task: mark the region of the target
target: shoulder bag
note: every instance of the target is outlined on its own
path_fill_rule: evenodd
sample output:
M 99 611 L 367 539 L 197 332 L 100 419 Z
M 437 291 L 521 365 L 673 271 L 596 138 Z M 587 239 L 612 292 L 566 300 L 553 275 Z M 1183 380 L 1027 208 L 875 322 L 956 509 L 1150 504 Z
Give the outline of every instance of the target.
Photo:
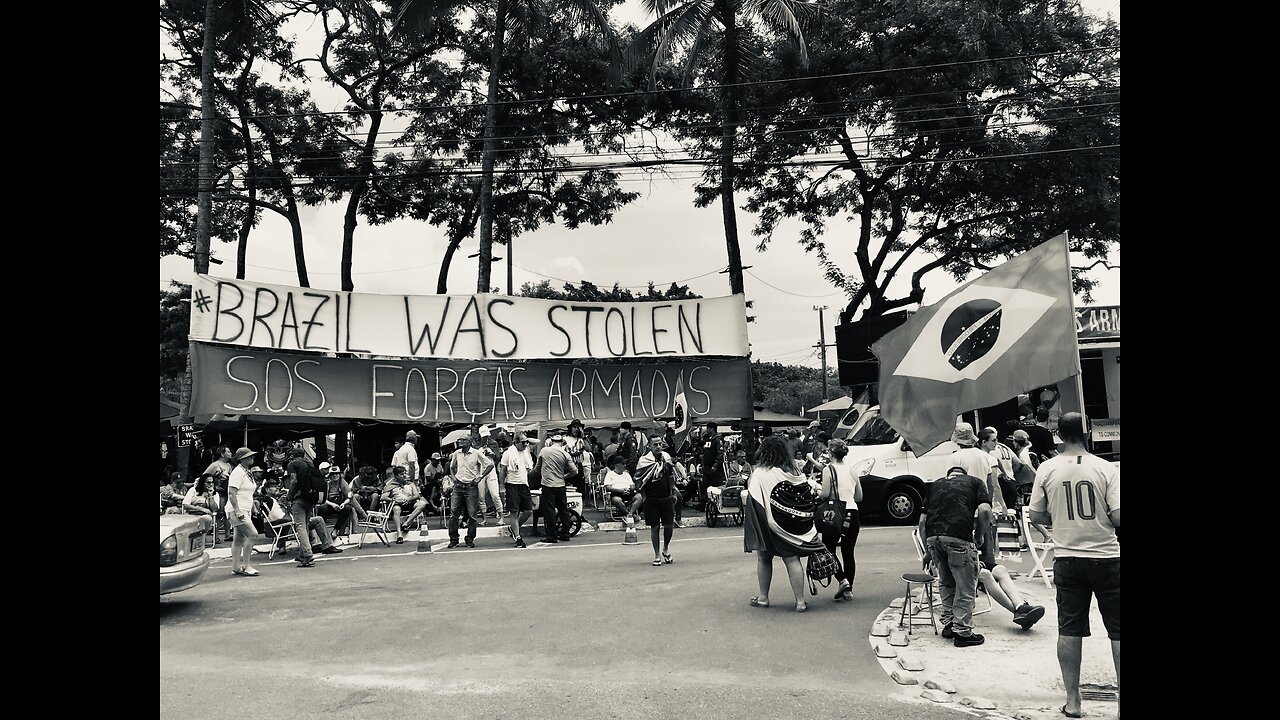
M 834 534 L 840 534 L 843 530 L 846 511 L 845 505 L 839 498 L 837 480 L 838 476 L 834 467 L 830 465 L 824 468 L 824 472 L 829 470 L 832 475 L 832 482 L 830 496 L 819 504 L 816 513 L 816 524 L 820 533 L 829 535 Z

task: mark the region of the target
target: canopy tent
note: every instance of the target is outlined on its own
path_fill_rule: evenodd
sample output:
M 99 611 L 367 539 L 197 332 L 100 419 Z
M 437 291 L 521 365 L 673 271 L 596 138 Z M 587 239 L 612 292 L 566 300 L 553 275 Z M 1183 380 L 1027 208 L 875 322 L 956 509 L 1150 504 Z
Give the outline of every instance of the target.
M 853 404 L 853 398 L 846 396 L 832 400 L 809 409 L 805 411 L 805 414 L 812 414 L 821 412 L 842 411 L 847 409 Z

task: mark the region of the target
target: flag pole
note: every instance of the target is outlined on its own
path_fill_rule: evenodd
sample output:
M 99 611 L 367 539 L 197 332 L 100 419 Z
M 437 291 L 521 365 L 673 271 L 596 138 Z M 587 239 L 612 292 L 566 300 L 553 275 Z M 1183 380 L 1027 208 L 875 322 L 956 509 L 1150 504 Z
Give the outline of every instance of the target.
M 1085 425 L 1086 437 L 1088 434 L 1089 420 L 1085 411 L 1083 391 L 1083 383 L 1078 336 L 1074 329 L 1074 324 L 1077 317 L 1074 294 L 1073 279 L 1071 275 L 1069 234 L 1064 231 L 1063 235 L 1068 239 L 1065 244 L 1066 260 L 1066 268 L 1071 314 L 1071 320 L 1073 324 L 1072 335 L 1074 365 L 1076 370 L 1074 383 L 1079 411 L 1085 418 Z

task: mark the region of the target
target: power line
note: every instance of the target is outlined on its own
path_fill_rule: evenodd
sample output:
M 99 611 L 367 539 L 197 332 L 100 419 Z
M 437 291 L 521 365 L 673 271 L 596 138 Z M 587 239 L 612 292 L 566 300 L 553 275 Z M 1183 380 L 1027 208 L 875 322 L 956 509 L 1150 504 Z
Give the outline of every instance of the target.
M 505 168 L 501 174 L 506 175 L 540 174 L 550 172 L 565 173 L 628 169 L 655 168 L 670 166 L 712 166 L 720 163 L 719 157 L 708 157 L 622 162 L 613 162 L 558 166 L 554 167 Z M 923 158 L 910 161 L 906 166 L 966 164 L 1004 160 L 1044 158 L 1075 153 L 1082 156 L 1093 155 L 1105 155 L 1104 151 L 1118 150 L 1121 145 L 1117 144 L 1063 148 L 1048 150 L 964 158 L 931 159 Z M 406 172 L 380 175 L 372 178 L 365 175 L 344 175 L 322 176 L 323 181 L 377 179 L 381 180 L 444 177 L 477 177 L 483 173 L 478 169 L 449 169 L 451 170 Z M 850 164 L 844 156 L 828 159 L 818 158 L 759 164 L 780 167 L 832 167 Z M 893 156 L 864 156 L 858 159 L 862 163 L 900 162 L 904 158 Z M 316 176 L 301 175 L 297 177 L 313 177 L 313 182 L 288 181 L 292 187 L 304 187 L 315 184 Z M 232 189 L 246 189 L 246 185 L 233 181 L 224 184 Z M 196 190 L 196 185 L 176 185 L 174 189 Z M 261 187 L 281 187 L 281 182 Z M 160 178 L 174 180 L 179 178 Z
M 639 90 L 622 93 L 602 93 L 572 96 L 552 96 L 519 100 L 502 100 L 491 104 L 499 106 L 637 97 L 678 92 L 698 92 L 779 84 L 808 82 L 823 80 L 881 75 L 898 72 L 905 72 L 1059 56 L 1066 55 L 1076 55 L 1119 50 L 1119 45 L 1026 54 L 922 65 L 827 74 L 818 76 L 807 76 L 735 83 L 649 90 Z M 432 106 L 410 106 L 402 108 L 379 108 L 371 111 L 384 114 L 395 114 L 409 112 L 427 112 L 485 107 L 491 103 L 485 102 Z M 319 111 L 300 113 L 262 114 L 245 116 L 250 119 L 328 116 L 349 116 L 353 114 L 366 114 L 370 111 L 358 110 Z M 162 123 L 187 121 L 191 118 L 162 119 Z
M 837 290 L 833 292 L 819 295 L 810 295 L 791 292 L 778 287 L 764 280 L 749 270 L 743 270 L 745 272 L 769 287 L 782 293 L 798 297 L 807 298 L 824 298 L 839 294 L 844 294 L 842 290 Z
M 972 114 L 897 121 L 894 128 L 903 128 L 903 132 L 892 132 L 876 135 L 854 135 L 847 138 L 849 143 L 884 142 L 918 136 L 921 132 L 905 130 L 911 125 L 941 122 L 945 120 L 975 119 L 987 116 L 983 114 Z M 735 137 L 742 140 L 800 134 L 813 134 L 845 128 L 847 124 L 842 124 L 792 129 L 767 129 L 737 133 Z M 552 153 L 551 157 L 560 158 L 663 155 L 680 151 L 663 149 L 642 143 L 637 149 L 610 152 Z M 1033 126 L 1056 127 L 1064 123 L 1108 117 L 1109 113 L 1102 112 L 1054 119 L 1039 119 L 1001 123 L 999 129 Z M 847 112 L 826 115 L 804 116 L 782 119 L 770 124 L 786 125 L 821 119 L 848 118 Z M 558 147 L 544 142 L 536 145 L 495 149 L 496 154 L 502 155 Z M 942 136 L 972 132 L 973 128 L 961 126 L 932 129 L 927 134 L 931 136 Z M 494 138 L 498 140 L 528 140 L 533 141 L 556 137 L 577 137 L 577 134 L 541 135 L 520 135 Z M 1119 106 L 1119 101 L 1061 106 L 1054 110 L 1073 110 Z M 364 152 L 353 147 L 348 154 L 306 157 L 307 161 L 328 160 L 340 160 Z M 385 151 L 395 149 L 418 150 L 420 146 L 391 141 L 376 148 Z M 482 138 L 455 139 L 439 139 L 433 143 L 438 145 L 481 141 Z M 399 162 L 413 162 L 404 158 L 376 157 L 371 160 L 378 163 Z M 199 162 L 167 162 L 164 167 L 197 167 Z M 816 145 L 814 149 L 840 147 L 838 142 Z M 450 155 L 439 156 L 442 160 L 449 157 L 462 157 L 465 153 L 455 152 Z M 564 145 L 582 145 L 585 152 L 585 141 L 577 140 Z M 765 148 L 780 143 L 757 143 Z

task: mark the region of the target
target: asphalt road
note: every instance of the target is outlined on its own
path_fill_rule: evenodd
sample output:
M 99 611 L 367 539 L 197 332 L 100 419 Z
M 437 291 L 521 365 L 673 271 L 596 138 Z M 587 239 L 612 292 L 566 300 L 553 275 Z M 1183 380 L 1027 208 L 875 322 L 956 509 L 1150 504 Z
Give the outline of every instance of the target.
M 646 530 L 639 546 L 621 546 L 622 533 L 585 533 L 571 543 L 515 550 L 506 539 L 479 539 L 478 547 L 412 556 L 413 544 L 319 556 L 316 568 L 297 569 L 292 561 L 259 564 L 260 578 L 232 577 L 228 560 L 216 561 L 200 586 L 160 600 L 160 712 L 161 718 L 254 717 L 643 718 L 958 718 L 958 710 L 889 700 L 896 687 L 873 657 L 866 637 L 873 619 L 901 589 L 900 573 L 916 564 L 906 528 L 865 528 L 859 541 L 854 602 L 833 603 L 834 588 L 821 589 L 805 614 L 794 613 L 782 561 L 776 561 L 770 609 L 750 608 L 747 599 L 756 594 L 755 555 L 743 553 L 740 527 L 677 530 L 673 564 L 654 568 Z

